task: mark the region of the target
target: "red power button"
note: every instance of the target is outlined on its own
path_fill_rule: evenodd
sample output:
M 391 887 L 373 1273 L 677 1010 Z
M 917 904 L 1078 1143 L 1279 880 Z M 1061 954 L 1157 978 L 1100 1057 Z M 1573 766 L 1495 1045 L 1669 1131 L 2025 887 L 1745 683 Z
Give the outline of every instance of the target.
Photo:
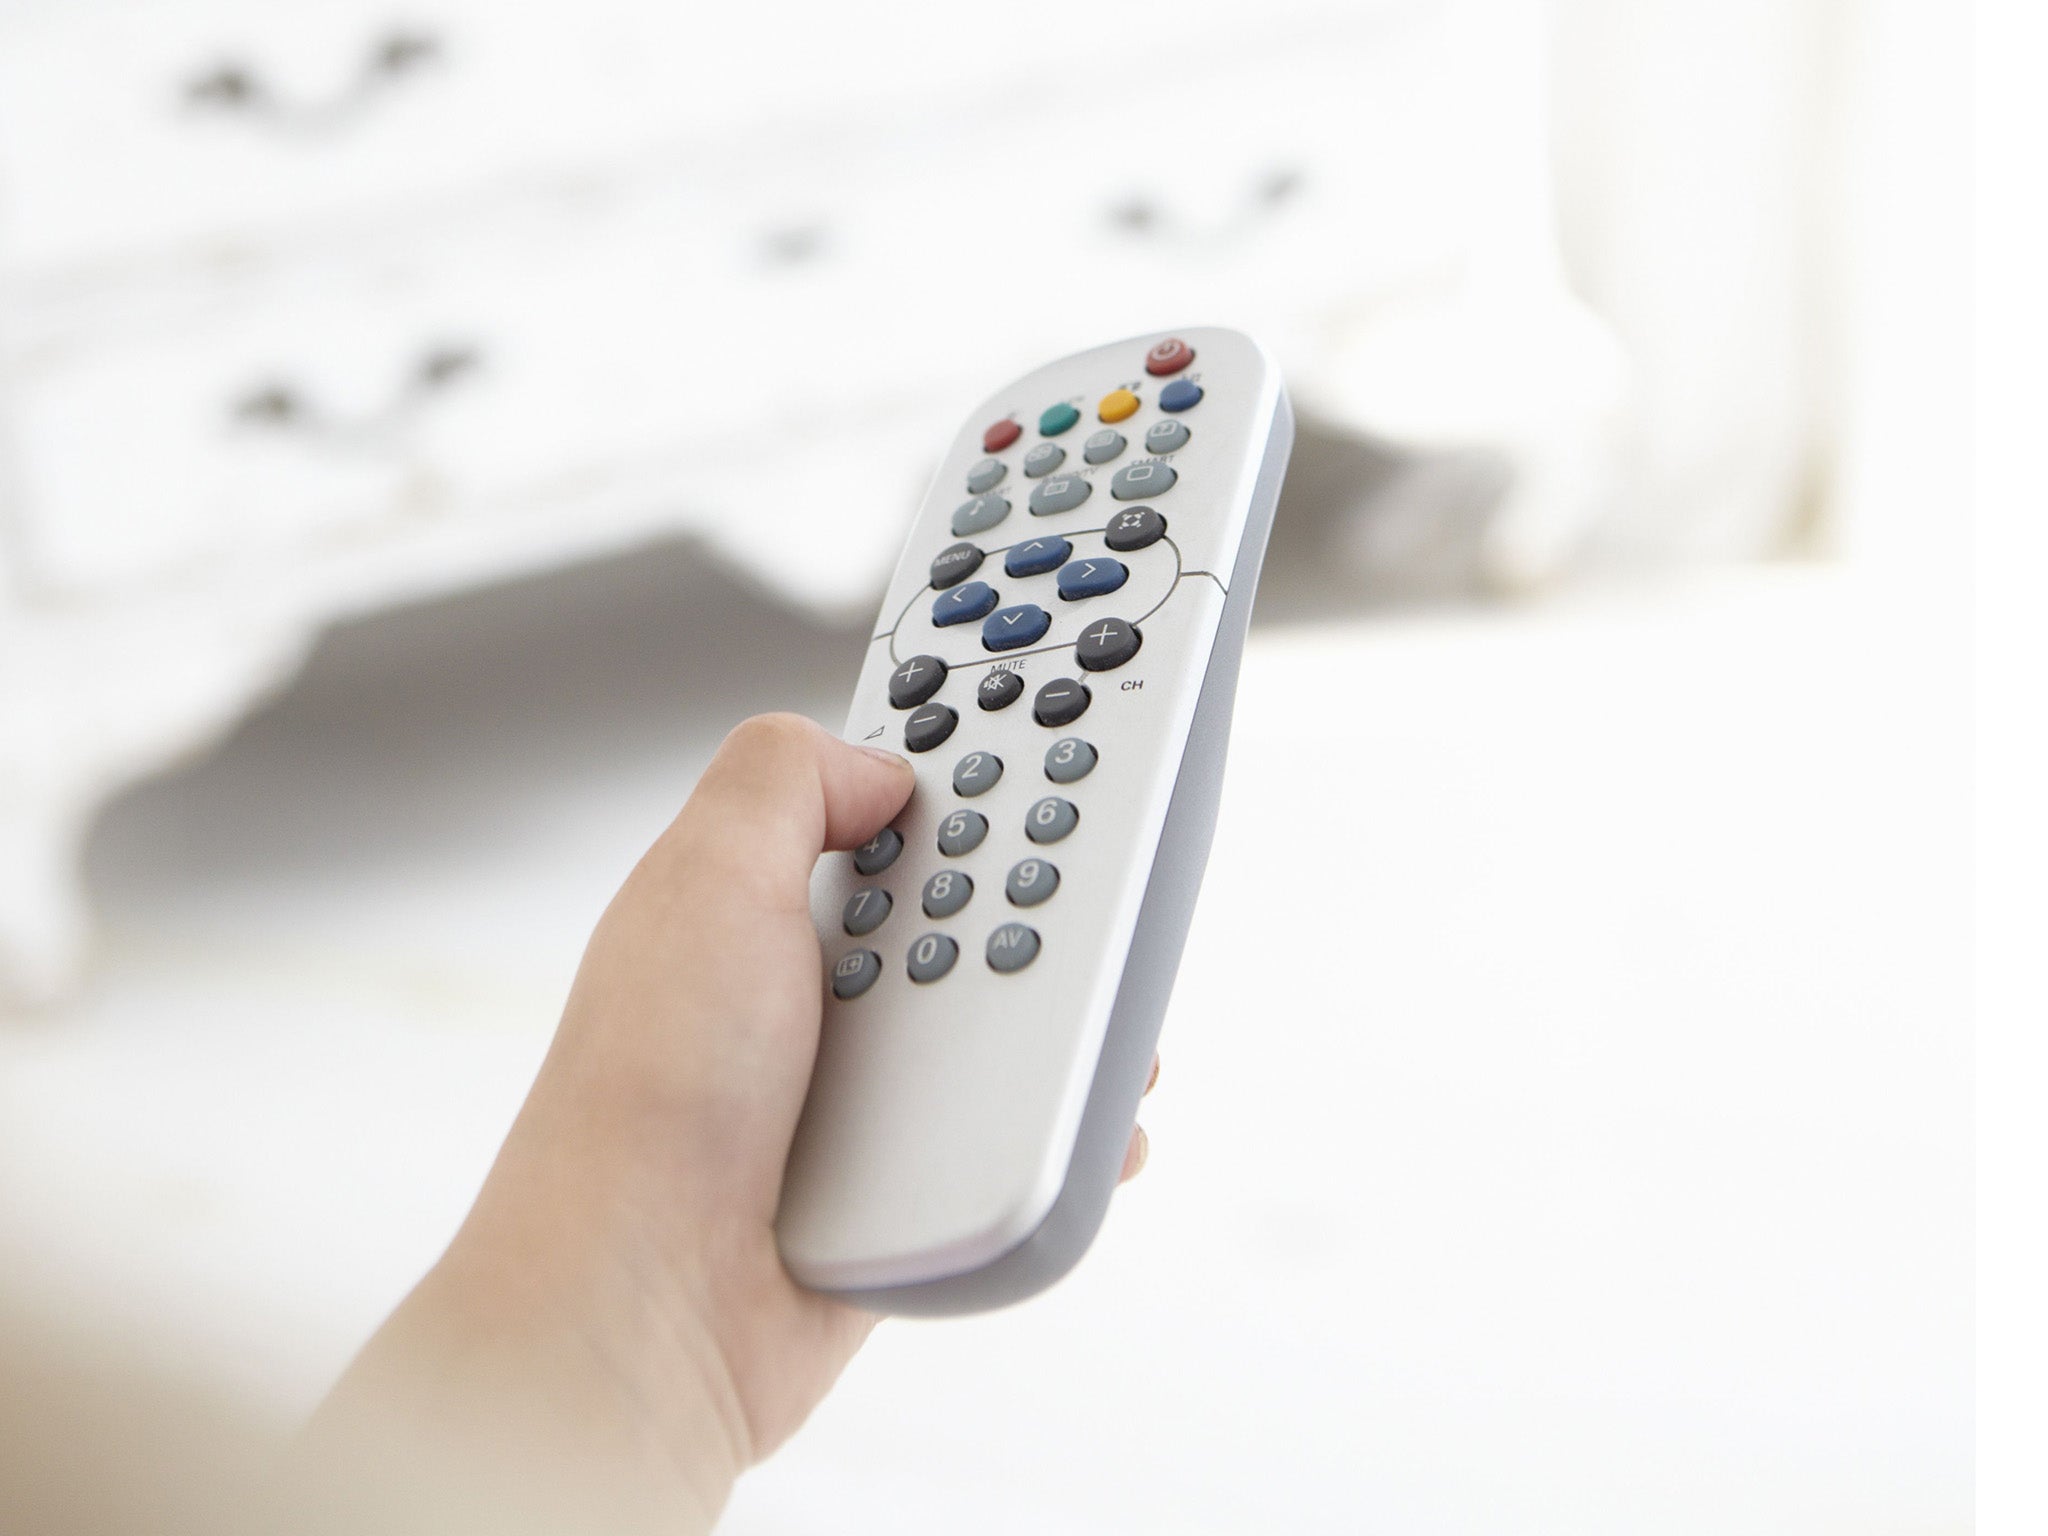
M 1147 373 L 1157 377 L 1176 373 L 1187 367 L 1194 359 L 1195 353 L 1183 340 L 1169 337 L 1155 344 L 1146 354 L 1145 365 Z
M 1013 420 L 1004 419 L 991 424 L 984 432 L 983 441 L 984 451 L 992 454 L 1003 450 L 1015 442 L 1021 434 L 1021 427 Z

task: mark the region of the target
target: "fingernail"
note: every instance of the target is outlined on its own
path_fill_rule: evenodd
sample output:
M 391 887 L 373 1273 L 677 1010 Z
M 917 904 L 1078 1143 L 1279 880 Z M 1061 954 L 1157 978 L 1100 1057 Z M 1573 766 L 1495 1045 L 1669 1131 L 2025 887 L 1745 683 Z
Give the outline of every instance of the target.
M 862 745 L 858 749 L 882 761 L 907 768 L 911 767 L 907 759 L 895 752 L 885 748 Z
M 1142 1126 L 1136 1126 L 1134 1130 L 1134 1138 L 1131 1149 L 1127 1157 L 1128 1166 L 1124 1175 L 1126 1179 L 1135 1177 L 1145 1166 L 1149 1156 L 1149 1137 Z

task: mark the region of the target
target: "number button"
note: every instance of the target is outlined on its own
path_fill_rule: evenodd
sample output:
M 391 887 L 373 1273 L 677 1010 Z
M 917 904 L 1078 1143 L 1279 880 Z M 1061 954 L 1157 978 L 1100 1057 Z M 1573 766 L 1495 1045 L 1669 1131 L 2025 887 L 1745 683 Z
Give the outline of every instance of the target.
M 961 759 L 953 773 L 952 780 L 955 791 L 965 797 L 977 796 L 992 788 L 1001 778 L 1003 771 L 1002 760 L 992 753 L 976 751 Z
M 868 887 L 855 892 L 844 905 L 842 916 L 843 927 L 849 935 L 858 936 L 867 934 L 880 926 L 889 915 L 892 907 L 892 900 L 888 893 L 878 888 Z
M 882 872 L 892 865 L 901 852 L 904 845 L 902 835 L 895 828 L 885 828 L 853 851 L 853 863 L 857 872 L 864 877 L 871 877 Z
M 990 968 L 1000 973 L 1016 972 L 1030 965 L 1040 952 L 1040 940 L 1037 932 L 1023 923 L 1011 922 L 1000 926 L 991 933 L 985 948 L 986 959 Z
M 1006 893 L 1012 904 L 1022 907 L 1034 906 L 1042 903 L 1057 890 L 1060 880 L 1059 872 L 1050 862 L 1041 859 L 1031 858 L 1019 862 L 1010 871 L 1006 880 Z
M 932 982 L 944 976 L 953 968 L 958 956 L 958 945 L 950 936 L 937 933 L 927 933 L 914 942 L 909 951 L 906 969 L 911 981 L 922 984 Z
M 888 682 L 888 694 L 891 705 L 897 709 L 911 709 L 929 700 L 942 686 L 948 670 L 944 661 L 935 656 L 926 654 L 915 656 L 891 673 Z
M 1104 542 L 1110 550 L 1121 553 L 1143 549 L 1163 538 L 1167 530 L 1166 520 L 1154 508 L 1136 507 L 1117 513 L 1105 531 Z
M 921 906 L 928 917 L 943 918 L 955 914 L 969 902 L 973 891 L 972 881 L 964 872 L 956 870 L 942 870 L 931 877 L 924 886 Z
M 949 815 L 941 822 L 937 838 L 937 845 L 941 853 L 949 857 L 961 857 L 979 847 L 989 831 L 989 822 L 980 813 L 970 810 L 957 810 Z
M 1047 796 L 1036 802 L 1026 814 L 1026 836 L 1036 844 L 1048 845 L 1062 840 L 1074 830 L 1078 823 L 1078 809 L 1070 802 L 1056 796 Z
M 1068 737 L 1054 742 L 1045 755 L 1044 766 L 1047 778 L 1056 783 L 1072 783 L 1086 777 L 1097 763 L 1098 755 L 1095 747 L 1080 738 Z
M 832 991 L 836 997 L 842 1000 L 857 998 L 871 987 L 879 977 L 881 970 L 880 956 L 871 950 L 855 950 L 843 956 L 833 967 Z

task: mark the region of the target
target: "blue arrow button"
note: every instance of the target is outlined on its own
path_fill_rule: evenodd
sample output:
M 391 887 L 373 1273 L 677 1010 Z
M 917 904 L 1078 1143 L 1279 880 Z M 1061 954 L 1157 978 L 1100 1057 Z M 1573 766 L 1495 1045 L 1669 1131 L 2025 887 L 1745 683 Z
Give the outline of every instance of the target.
M 1080 600 L 1116 591 L 1125 583 L 1129 574 L 1127 567 L 1114 559 L 1094 558 L 1072 561 L 1059 570 L 1056 580 L 1059 596 L 1066 600 Z
M 1002 651 L 1030 645 L 1043 638 L 1050 626 L 1050 615 L 1037 605 L 1026 603 L 1003 608 L 990 615 L 983 623 L 983 644 L 990 651 Z

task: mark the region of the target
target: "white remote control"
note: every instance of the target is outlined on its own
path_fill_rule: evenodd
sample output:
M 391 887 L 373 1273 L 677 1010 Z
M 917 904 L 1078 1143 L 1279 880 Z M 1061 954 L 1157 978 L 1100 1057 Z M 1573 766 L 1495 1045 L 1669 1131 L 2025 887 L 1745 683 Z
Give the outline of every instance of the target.
M 1273 362 L 1243 333 L 1202 328 L 1120 342 L 1071 356 L 1017 380 L 979 408 L 943 460 L 894 574 L 854 697 L 845 736 L 902 750 L 916 767 L 918 787 L 894 824 L 860 849 L 821 860 L 812 892 L 826 966 L 824 1027 L 777 1215 L 781 1254 L 798 1281 L 882 1313 L 955 1314 L 1001 1306 L 1047 1287 L 1080 1259 L 1106 1214 L 1142 1093 L 1212 839 L 1241 649 L 1293 434 L 1292 413 Z

